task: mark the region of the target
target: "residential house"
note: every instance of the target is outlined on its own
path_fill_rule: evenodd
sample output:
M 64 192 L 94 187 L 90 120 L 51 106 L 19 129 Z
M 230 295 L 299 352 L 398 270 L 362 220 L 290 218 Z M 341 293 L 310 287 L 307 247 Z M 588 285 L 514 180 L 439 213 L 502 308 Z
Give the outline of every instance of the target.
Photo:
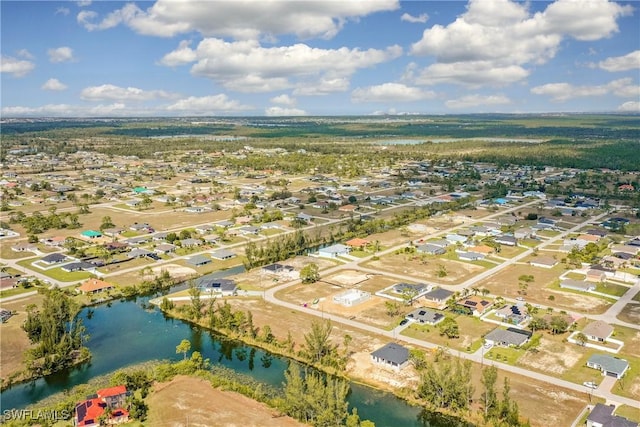
M 175 252 L 176 248 L 176 246 L 172 244 L 166 243 L 161 243 L 163 244 L 158 244 L 154 249 L 153 251 L 158 254 L 166 254 L 170 253 Z
M 447 234 L 445 238 L 450 244 L 456 244 L 458 243 L 463 244 L 467 241 L 467 237 L 466 236 L 462 236 L 458 234 L 452 233 L 454 234 Z
M 124 228 L 120 227 L 112 227 L 114 228 L 109 228 L 105 229 L 102 231 L 105 236 L 114 237 L 118 236 L 124 232 Z
M 443 288 L 437 287 L 423 295 L 424 299 L 427 301 L 433 302 L 436 307 L 440 307 L 444 306 L 451 296 L 455 293 Z
M 188 248 L 191 247 L 197 247 L 202 245 L 202 241 L 199 239 L 192 238 L 188 238 L 180 241 L 182 247 Z
M 518 347 L 526 343 L 531 337 L 531 332 L 514 328 L 505 329 L 497 328 L 487 334 L 484 338 L 485 342 L 492 345 L 507 347 Z
M 586 280 L 588 281 L 597 282 L 601 282 L 605 280 L 606 276 L 605 272 L 599 269 L 589 269 L 586 273 Z
M 584 292 L 588 292 L 595 291 L 596 287 L 595 283 L 590 283 L 585 281 L 572 279 L 565 279 L 560 282 L 560 288 L 569 289 Z
M 46 264 L 52 265 L 64 262 L 68 259 L 66 255 L 59 253 L 52 253 L 43 257 L 40 261 Z
M 297 214 L 296 218 L 307 223 L 310 223 L 314 217 L 310 215 L 302 212 L 301 212 Z
M 366 301 L 370 298 L 371 294 L 368 292 L 356 289 L 349 289 L 336 295 L 332 298 L 334 303 L 342 305 L 346 307 L 352 307 L 356 305 Z
M 503 319 L 503 322 L 508 323 L 515 325 L 520 325 L 524 323 L 530 319 L 527 307 L 523 304 L 517 304 L 509 306 L 508 305 L 495 311 L 495 315 Z
M 422 307 L 413 311 L 406 316 L 406 318 L 417 323 L 422 324 L 434 325 L 440 322 L 445 318 L 444 314 L 435 311 L 427 308 Z
M 199 225 L 195 227 L 195 231 L 199 234 L 204 235 L 202 234 L 207 234 L 213 231 L 214 231 L 215 227 L 213 225 L 209 224 L 205 224 L 203 225 Z
M 590 323 L 586 325 L 582 332 L 589 340 L 600 342 L 605 342 L 609 339 L 613 332 L 614 328 L 610 325 L 603 321 L 599 320 Z
M 83 261 L 76 261 L 78 262 L 73 262 L 65 265 L 61 267 L 62 270 L 67 272 L 84 271 L 95 271 L 97 265 L 95 264 Z
M 330 246 L 319 249 L 318 254 L 320 257 L 335 258 L 341 256 L 348 255 L 351 249 L 347 246 L 342 244 L 335 244 Z
M 138 223 L 136 222 L 128 228 L 132 231 L 153 233 L 155 230 L 149 224 L 145 223 Z
M 587 360 L 587 366 L 601 371 L 603 375 L 613 377 L 619 379 L 624 375 L 629 368 L 629 364 L 626 360 L 611 356 L 602 354 L 594 354 Z
M 277 275 L 283 274 L 287 274 L 292 272 L 296 269 L 292 266 L 276 263 L 268 265 L 262 267 L 262 270 L 266 272 L 267 273 Z
M 201 254 L 202 255 L 197 255 L 186 259 L 186 262 L 191 265 L 198 267 L 206 265 L 212 262 L 211 258 Z
M 469 310 L 472 315 L 479 317 L 486 313 L 489 308 L 493 305 L 493 303 L 478 296 L 473 295 L 462 299 L 457 302 L 457 305 L 466 309 Z
M 494 242 L 507 246 L 517 246 L 517 240 L 514 236 L 508 235 L 499 235 L 494 238 Z
M 426 243 L 417 247 L 416 250 L 419 253 L 424 253 L 430 255 L 441 255 L 446 253 L 445 249 L 439 246 L 430 243 Z
M 5 323 L 13 314 L 10 310 L 0 308 L 0 323 Z
M 94 239 L 102 237 L 102 232 L 94 230 L 85 230 L 81 232 L 81 236 L 85 238 L 92 239 Z
M 247 226 L 240 227 L 238 230 L 241 234 L 246 235 L 256 235 L 260 233 L 261 228 L 256 226 L 251 226 L 247 225 Z
M 27 242 L 19 242 L 12 246 L 11 245 L 11 250 L 15 252 L 34 252 L 37 250 L 37 246 L 35 244 Z
M 615 407 L 614 405 L 607 405 L 600 403 L 596 403 L 586 420 L 586 427 L 638 427 L 638 423 L 631 421 L 624 417 L 616 415 L 614 415 Z
M 531 266 L 550 269 L 556 265 L 557 265 L 558 261 L 552 257 L 540 256 L 538 256 L 534 258 L 529 262 Z
M 231 251 L 223 249 L 221 249 L 211 253 L 211 257 L 215 259 L 222 260 L 227 260 L 236 257 L 235 253 Z
M 484 259 L 486 257 L 484 254 L 475 252 L 463 251 L 456 251 L 457 254 L 459 259 L 465 261 L 475 261 Z
M 126 399 L 129 394 L 125 386 L 121 385 L 104 389 L 98 390 L 96 394 L 90 397 L 86 400 L 78 403 L 75 408 L 75 412 L 74 425 L 78 427 L 97 427 L 102 425 L 101 419 L 106 416 L 106 424 L 117 424 L 129 422 L 129 412 L 124 407 L 126 404 Z
M 535 235 L 535 231 L 530 227 L 523 227 L 514 231 L 513 236 L 517 239 L 524 239 L 528 238 L 536 236 Z
M 52 237 L 44 238 L 39 241 L 44 244 L 46 245 L 44 246 L 55 247 L 62 247 L 66 241 L 66 237 L 64 236 L 54 236 Z
M 129 246 L 127 243 L 118 241 L 112 241 L 114 242 L 110 242 L 103 244 L 104 248 L 108 250 L 111 253 L 118 253 L 123 252 L 129 248 Z
M 345 246 L 346 245 L 352 248 L 362 249 L 366 247 L 370 243 L 368 240 L 360 238 L 354 238 L 345 242 Z
M 98 293 L 104 291 L 111 290 L 115 288 L 115 286 L 107 282 L 95 278 L 91 278 L 87 280 L 75 290 L 84 294 L 93 294 Z
M 133 249 L 127 253 L 127 257 L 130 259 L 140 258 L 145 257 L 151 253 L 149 250 L 141 248 L 135 248 Z
M 409 362 L 409 350 L 401 345 L 396 343 L 389 343 L 371 353 L 371 357 L 373 362 L 380 365 L 391 368 L 398 371 L 407 366 Z
M 199 280 L 197 284 L 198 288 L 204 293 L 214 295 L 230 296 L 236 294 L 238 287 L 235 281 L 230 279 L 218 278 L 208 278 L 204 277 Z

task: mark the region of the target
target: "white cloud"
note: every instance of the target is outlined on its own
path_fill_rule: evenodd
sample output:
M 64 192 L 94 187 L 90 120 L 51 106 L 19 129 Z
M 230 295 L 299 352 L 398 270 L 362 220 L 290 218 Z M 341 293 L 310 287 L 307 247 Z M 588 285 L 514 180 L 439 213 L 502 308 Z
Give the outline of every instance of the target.
M 394 10 L 399 7 L 398 0 L 336 1 L 315 0 L 292 3 L 287 0 L 242 2 L 229 0 L 212 2 L 197 0 L 185 0 L 178 2 L 171 0 L 158 0 L 150 7 L 144 10 L 132 3 L 112 12 L 99 23 L 94 23 L 97 15 L 84 15 L 82 20 L 77 20 L 89 30 L 105 29 L 122 23 L 141 34 L 165 37 L 172 37 L 178 34 L 196 31 L 206 36 L 231 37 L 238 39 L 257 39 L 261 37 L 271 37 L 284 34 L 294 34 L 301 38 L 321 37 L 330 38 L 337 34 L 348 19 L 356 19 L 374 12 Z
M 54 78 L 49 78 L 41 87 L 41 89 L 45 90 L 56 91 L 61 91 L 67 89 L 67 85 L 61 83 L 58 79 Z
M 249 110 L 254 107 L 243 105 L 239 102 L 234 100 L 230 100 L 225 94 L 219 94 L 210 96 L 198 97 L 192 96 L 178 101 L 175 103 L 167 107 L 168 111 L 176 112 L 176 111 L 188 113 L 199 114 L 233 113 Z
M 80 0 L 75 3 L 80 7 L 84 7 L 88 6 L 92 4 L 92 0 Z
M 429 17 L 426 13 L 422 14 L 418 16 L 413 16 L 408 13 L 404 13 L 401 17 L 401 21 L 412 23 L 426 23 Z
M 186 42 L 181 42 L 177 50 L 169 53 L 162 58 L 161 63 L 168 65 L 182 64 L 189 60 L 196 60 L 190 71 L 194 75 L 210 78 L 228 89 L 244 92 L 264 92 L 295 88 L 300 90 L 296 94 L 318 94 L 346 90 L 348 86 L 348 79 L 357 69 L 367 68 L 398 57 L 403 52 L 399 46 L 392 46 L 384 50 L 371 49 L 365 50 L 344 48 L 334 49 L 313 48 L 305 44 L 297 44 L 289 46 L 263 47 L 256 40 L 229 42 L 214 38 L 206 38 L 199 43 L 196 49 L 191 49 Z
M 640 97 L 640 86 L 632 84 L 632 78 L 624 78 L 612 81 L 604 85 L 586 86 L 575 86 L 569 83 L 551 83 L 531 88 L 531 93 L 538 95 L 543 95 L 550 96 L 553 101 L 558 102 L 563 102 L 571 99 L 580 97 L 601 96 L 611 94 L 621 97 Z
M 30 116 L 67 117 L 84 117 L 107 116 L 129 116 L 133 114 L 140 115 L 140 111 L 136 111 L 128 110 L 124 104 L 100 105 L 90 108 L 83 106 L 64 104 L 49 104 L 38 107 L 31 107 L 17 106 L 3 107 L 1 111 L 3 116 L 13 117 Z
M 364 102 L 411 102 L 435 98 L 435 93 L 431 91 L 425 91 L 419 88 L 411 87 L 398 83 L 384 83 L 384 84 L 362 88 L 357 88 L 352 92 L 351 97 L 352 101 L 357 103 Z
M 445 102 L 446 107 L 452 109 L 459 109 L 470 108 L 480 106 L 489 106 L 510 104 L 511 100 L 507 97 L 503 95 L 495 95 L 485 96 L 477 94 L 472 94 L 457 99 L 449 100 Z
M 610 72 L 617 72 L 630 70 L 635 69 L 640 69 L 640 50 L 637 50 L 626 55 L 617 57 L 611 57 L 599 62 L 598 65 L 600 68 Z
M 296 105 L 296 101 L 295 98 L 291 98 L 290 96 L 286 94 L 282 94 L 274 97 L 270 99 L 270 102 L 277 104 L 288 106 L 292 106 Z
M 436 62 L 419 73 L 423 85 L 433 80 L 465 85 L 484 85 L 509 84 L 527 77 L 529 73 L 525 66 L 531 64 L 543 64 L 556 55 L 563 39 L 570 37 L 580 40 L 596 40 L 607 37 L 618 31 L 616 19 L 631 13 L 632 8 L 603 0 L 559 0 L 548 5 L 542 12 L 530 14 L 528 1 L 521 3 L 508 0 L 470 0 L 466 12 L 458 16 L 456 20 L 448 25 L 434 25 L 423 32 L 422 38 L 411 46 L 411 54 L 418 56 L 435 56 Z M 502 80 L 497 76 L 506 72 L 506 79 Z
M 34 56 L 26 49 L 22 49 L 17 52 L 17 54 L 18 56 L 26 59 L 33 60 L 34 58 Z
M 265 108 L 265 116 L 301 116 L 308 115 L 307 112 L 301 109 L 293 108 L 285 108 L 276 106 Z
M 49 60 L 53 63 L 57 63 L 66 62 L 74 60 L 73 54 L 73 50 L 69 47 L 64 46 L 57 48 L 48 50 Z
M 160 90 L 154 90 L 148 91 L 133 87 L 127 87 L 125 88 L 109 84 L 102 84 L 104 85 L 88 87 L 82 90 L 80 99 L 92 101 L 110 100 L 119 101 L 145 101 L 163 98 L 171 98 L 176 97 L 176 95 Z
M 26 60 L 21 60 L 16 58 L 2 55 L 0 58 L 0 72 L 5 73 L 11 74 L 15 77 L 23 77 L 36 67 L 33 62 Z
M 58 7 L 55 12 L 54 15 L 63 14 L 61 15 L 68 16 L 70 12 L 70 9 L 65 7 Z
M 640 113 L 640 101 L 629 101 L 620 105 L 617 109 L 617 111 L 628 112 Z

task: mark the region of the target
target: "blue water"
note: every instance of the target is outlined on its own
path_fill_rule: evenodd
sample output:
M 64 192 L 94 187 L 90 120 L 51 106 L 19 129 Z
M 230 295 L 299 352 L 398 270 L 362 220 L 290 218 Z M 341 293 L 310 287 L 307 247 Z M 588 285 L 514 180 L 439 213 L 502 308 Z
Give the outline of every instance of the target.
M 84 310 L 81 314 L 90 338 L 87 344 L 93 355 L 91 362 L 83 366 L 43 378 L 31 383 L 14 386 L 0 395 L 0 409 L 23 408 L 55 393 L 69 389 L 78 384 L 86 383 L 93 377 L 110 373 L 126 366 L 153 360 L 180 360 L 183 354 L 176 354 L 176 346 L 185 338 L 191 341 L 193 351 L 199 351 L 212 362 L 232 369 L 271 386 L 280 387 L 284 381 L 284 376 L 289 360 L 217 335 L 182 321 L 165 317 L 161 310 L 147 307 L 148 298 L 139 298 L 134 301 L 116 301 Z M 429 426 L 440 427 L 456 425 L 452 420 L 433 420 L 433 414 L 424 412 L 391 394 L 356 384 L 351 384 L 351 392 L 348 399 L 351 408 L 356 407 L 361 418 L 373 420 L 377 426 Z

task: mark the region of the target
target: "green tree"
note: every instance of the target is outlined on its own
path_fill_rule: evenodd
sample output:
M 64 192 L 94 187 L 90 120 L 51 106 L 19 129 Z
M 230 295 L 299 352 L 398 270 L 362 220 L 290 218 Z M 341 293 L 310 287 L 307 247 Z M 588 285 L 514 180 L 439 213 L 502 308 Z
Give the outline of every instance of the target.
M 331 323 L 328 321 L 321 322 L 313 321 L 311 324 L 311 329 L 308 333 L 304 335 L 305 345 L 303 350 L 306 357 L 313 363 L 322 363 L 325 358 L 331 356 L 335 351 L 336 347 L 331 343 L 330 338 L 332 327 Z
M 485 419 L 488 419 L 490 414 L 491 414 L 496 406 L 496 392 L 495 387 L 497 379 L 497 374 L 498 372 L 496 366 L 488 366 L 482 370 L 481 382 L 484 388 L 482 395 L 482 399 L 484 407 L 484 413 Z
M 183 360 L 186 360 L 186 355 L 191 349 L 191 344 L 189 340 L 185 339 L 183 339 L 177 347 L 176 345 L 176 354 L 178 354 L 182 353 L 183 355 Z
M 444 335 L 448 338 L 459 338 L 459 328 L 457 323 L 454 319 L 450 317 L 446 317 L 439 325 L 440 335 Z
M 309 263 L 303 267 L 300 271 L 300 276 L 302 283 L 306 284 L 313 283 L 317 282 L 320 278 L 318 265 L 314 263 Z
M 202 318 L 202 310 L 204 307 L 204 303 L 201 299 L 201 292 L 200 287 L 196 284 L 194 280 L 189 280 L 189 288 L 188 292 L 190 297 L 190 306 L 192 315 L 195 320 L 198 321 Z

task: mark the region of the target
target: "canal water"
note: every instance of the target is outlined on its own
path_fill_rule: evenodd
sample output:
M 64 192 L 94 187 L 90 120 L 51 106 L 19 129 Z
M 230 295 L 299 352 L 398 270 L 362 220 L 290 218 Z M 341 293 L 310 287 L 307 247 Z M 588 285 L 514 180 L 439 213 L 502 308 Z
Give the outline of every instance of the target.
M 161 311 L 148 305 L 148 297 L 125 301 L 117 301 L 83 310 L 81 316 L 90 336 L 87 345 L 94 356 L 87 365 L 40 379 L 32 383 L 17 385 L 3 392 L 0 396 L 1 409 L 21 409 L 55 393 L 89 381 L 93 377 L 110 373 L 126 366 L 153 360 L 178 360 L 182 358 L 182 354 L 176 354 L 176 347 L 182 339 L 190 339 L 193 351 L 199 351 L 214 364 L 219 364 L 251 377 L 261 382 L 278 387 L 284 382 L 284 372 L 289 362 L 287 358 L 272 355 L 262 350 L 247 346 L 240 342 L 229 340 L 182 321 L 166 317 Z M 459 425 L 465 427 L 469 425 L 450 419 L 439 419 L 438 415 L 422 411 L 389 393 L 352 383 L 349 398 L 349 409 L 356 407 L 361 418 L 373 420 L 377 427 L 424 426 L 442 427 Z

